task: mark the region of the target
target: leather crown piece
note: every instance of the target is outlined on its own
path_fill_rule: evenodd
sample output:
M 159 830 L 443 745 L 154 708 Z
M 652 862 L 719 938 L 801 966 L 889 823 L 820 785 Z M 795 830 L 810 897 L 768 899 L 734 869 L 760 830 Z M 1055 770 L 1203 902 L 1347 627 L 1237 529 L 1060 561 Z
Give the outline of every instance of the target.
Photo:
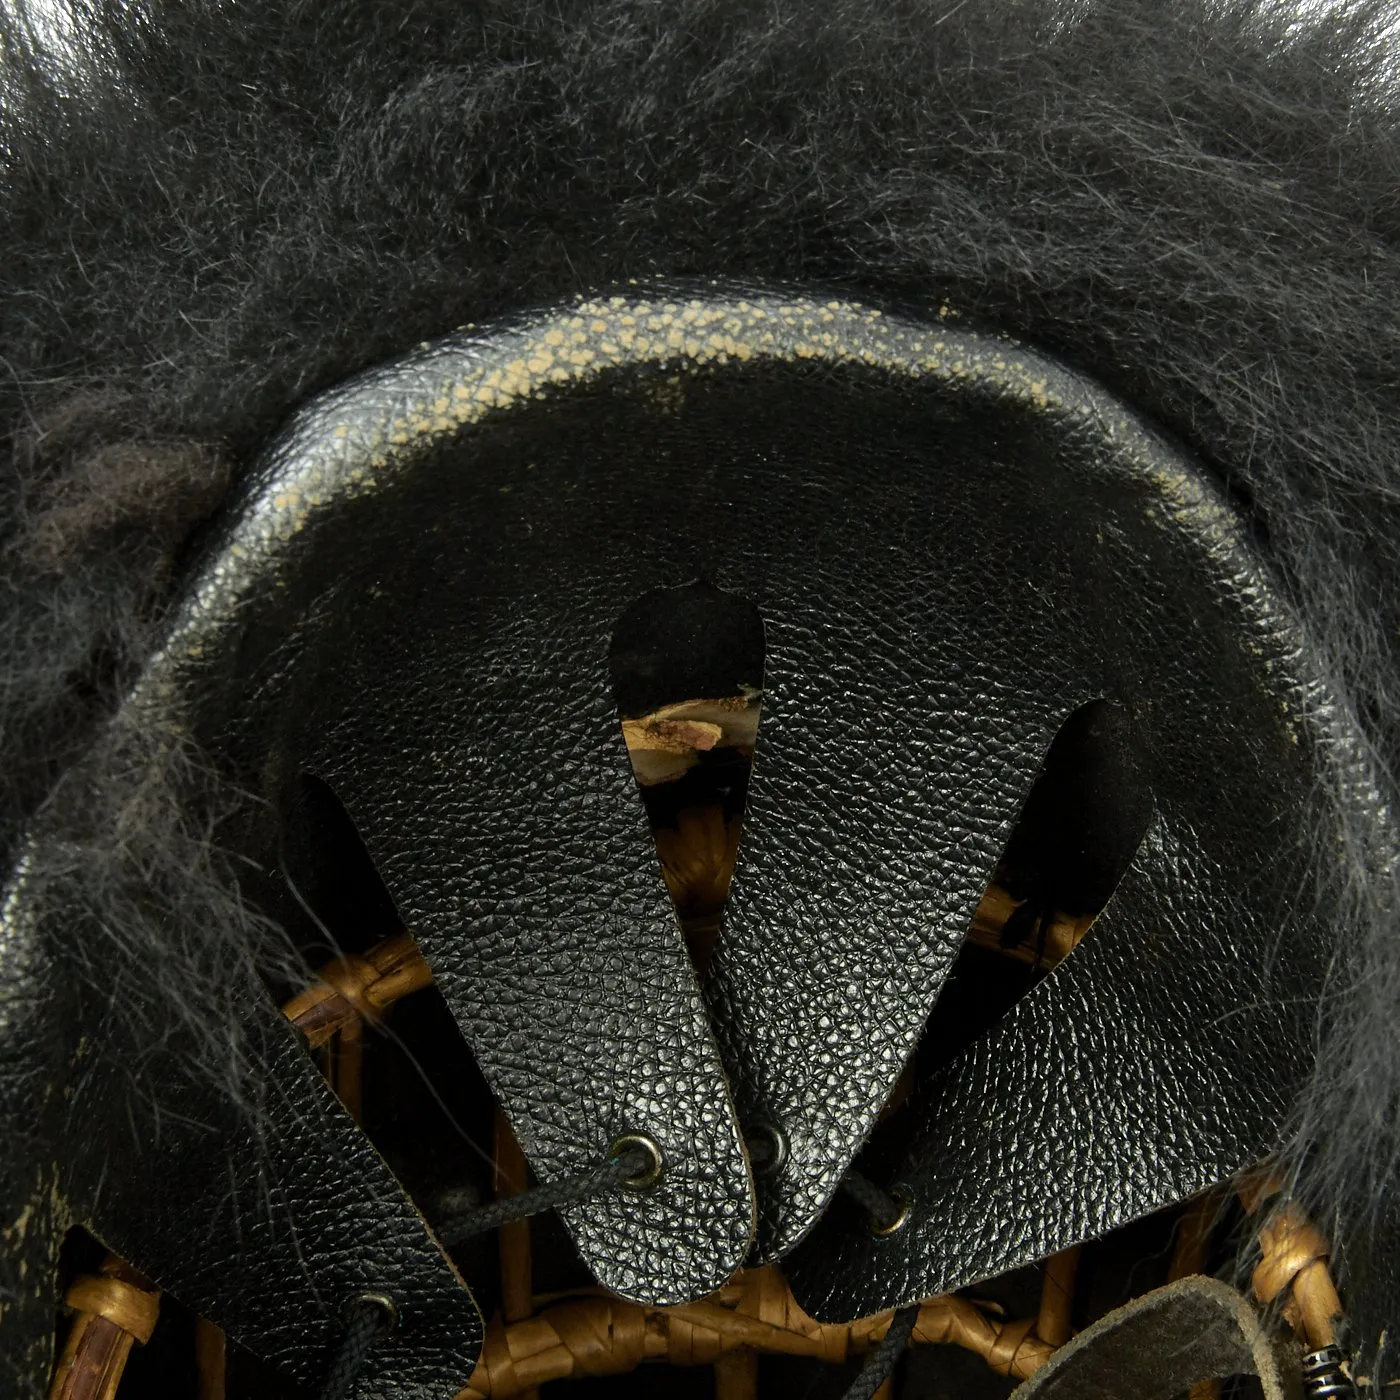
M 342 799 L 541 1181 L 587 1167 L 624 1131 L 658 1142 L 665 1170 L 654 1192 L 608 1194 L 563 1212 L 580 1254 L 602 1284 L 639 1302 L 674 1303 L 712 1291 L 743 1263 L 783 1257 L 800 1302 L 819 1318 L 849 1318 L 968 1283 L 1043 1256 L 1218 1183 L 1268 1150 L 1301 1078 L 1328 944 L 1310 796 L 1353 750 L 1305 661 L 1308 649 L 1235 514 L 1197 464 L 1095 384 L 1010 340 L 937 321 L 787 291 L 708 286 L 631 289 L 440 340 L 317 399 L 270 446 L 188 582 L 173 628 L 126 705 L 135 724 L 190 736 L 274 810 L 287 783 L 310 771 Z M 55 1187 L 65 1209 L 174 1295 L 307 1383 L 316 1380 L 346 1297 L 370 1287 L 393 1295 L 402 1325 L 372 1356 L 359 1393 L 446 1396 L 465 1383 L 481 1341 L 480 1319 L 433 1235 L 251 977 L 236 991 L 275 1088 L 256 1136 L 213 1093 L 151 1123 L 149 1153 L 129 1160 L 96 1148 L 116 1098 L 89 1043 L 72 1049 L 69 1151 Z M 981 1038 L 922 1083 L 897 1144 L 867 1148 L 908 1192 L 909 1224 L 883 1239 L 832 1197 L 913 1055 L 1008 836 L 1065 721 L 1098 704 L 1133 732 L 1141 842 L 1090 940 Z M 764 718 L 724 929 L 702 993 L 668 902 L 618 726 L 607 656 L 615 623 L 640 595 L 700 578 L 751 601 L 765 624 Z M 60 988 L 75 911 L 21 868 L 5 910 L 10 976 Z M 755 1175 L 743 1145 L 758 1129 L 782 1135 L 783 1161 Z M 275 836 L 252 831 L 247 855 L 266 862 Z

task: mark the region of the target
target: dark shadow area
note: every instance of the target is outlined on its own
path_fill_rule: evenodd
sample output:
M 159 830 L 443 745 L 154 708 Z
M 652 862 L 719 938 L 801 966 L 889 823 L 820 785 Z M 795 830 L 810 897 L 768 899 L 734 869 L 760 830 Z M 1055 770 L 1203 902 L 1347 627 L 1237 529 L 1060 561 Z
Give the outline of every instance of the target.
M 610 649 L 610 663 L 623 734 L 657 846 L 661 867 L 697 967 L 702 973 L 714 948 L 734 866 L 759 723 L 764 659 L 764 632 L 761 616 L 750 602 L 701 580 L 681 587 L 655 590 L 634 601 L 619 619 Z
M 877 1180 L 888 1180 L 911 1146 L 918 1114 L 902 1110 L 918 1101 L 919 1087 L 989 1031 L 1079 946 L 1129 867 L 1151 821 L 1153 801 L 1131 720 L 1119 705 L 1097 699 L 1070 713 L 1049 747 L 912 1058 L 897 1083 L 874 1134 L 857 1159 L 859 1168 Z
M 932 1014 L 917 1054 L 920 1079 L 952 1060 L 999 1021 L 1079 946 L 1126 872 L 1148 828 L 1154 807 L 1132 723 L 1122 707 L 1097 699 L 1072 712 L 1052 741 Z

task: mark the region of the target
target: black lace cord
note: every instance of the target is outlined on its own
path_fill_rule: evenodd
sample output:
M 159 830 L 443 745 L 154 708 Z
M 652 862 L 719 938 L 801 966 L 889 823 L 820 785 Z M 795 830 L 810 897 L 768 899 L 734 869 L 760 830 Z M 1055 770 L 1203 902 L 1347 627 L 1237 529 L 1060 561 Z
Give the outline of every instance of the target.
M 640 1178 L 655 1165 L 641 1147 L 631 1148 L 576 1176 L 563 1178 L 490 1203 L 455 1216 L 448 1214 L 439 1220 L 435 1230 L 443 1244 L 451 1248 L 476 1235 L 548 1210 L 575 1205 Z M 869 1215 L 874 1227 L 887 1231 L 902 1221 L 908 1205 L 852 1169 L 844 1175 L 840 1187 L 855 1199 Z M 756 1143 L 749 1148 L 755 1170 L 762 1170 L 767 1164 L 768 1145 Z
M 582 1173 L 543 1184 L 513 1196 L 508 1196 L 456 1216 L 447 1216 L 436 1224 L 436 1233 L 443 1244 L 452 1247 L 491 1229 L 550 1210 L 578 1204 L 637 1179 L 653 1168 L 653 1162 L 642 1148 L 627 1150 Z
M 899 1224 L 907 1212 L 907 1204 L 876 1185 L 854 1169 L 849 1169 L 841 1181 L 840 1187 L 866 1211 L 877 1230 L 890 1231 Z
M 920 1308 L 914 1305 L 896 1312 L 883 1339 L 868 1355 L 865 1365 L 845 1393 L 843 1400 L 869 1400 L 892 1374 L 912 1335 Z
M 907 1218 L 909 1207 L 907 1196 L 884 1191 L 853 1168 L 842 1177 L 840 1188 L 852 1196 L 868 1215 L 877 1233 L 893 1233 Z M 751 1166 L 756 1176 L 765 1176 L 781 1165 L 786 1156 L 786 1139 L 774 1128 L 748 1138 L 746 1144 Z
M 659 1165 L 643 1147 L 629 1147 L 588 1170 L 438 1221 L 436 1232 L 443 1244 L 451 1248 L 477 1235 L 548 1210 L 575 1205 L 644 1178 Z M 344 1338 L 323 1387 L 319 1400 L 344 1400 L 352 1388 L 375 1340 L 387 1330 L 384 1306 L 368 1301 L 353 1308 Z M 892 1372 L 911 1334 L 918 1311 L 916 1307 L 897 1312 L 885 1337 L 874 1350 L 845 1400 L 868 1400 Z M 840 1184 L 868 1213 L 876 1229 L 891 1229 L 903 1219 L 908 1206 L 851 1169 Z M 756 1169 L 763 1166 L 764 1148 L 755 1143 L 751 1153 Z
M 589 1170 L 442 1220 L 436 1230 L 443 1244 L 450 1247 L 502 1225 L 549 1210 L 574 1205 L 647 1177 L 658 1169 L 656 1161 L 642 1147 L 630 1147 Z M 367 1298 L 352 1305 L 346 1330 L 320 1394 L 319 1400 L 346 1400 L 375 1341 L 389 1330 L 385 1304 Z
M 885 1336 L 869 1355 L 866 1364 L 846 1392 L 844 1400 L 870 1400 L 892 1374 L 912 1335 L 919 1311 L 918 1305 L 914 1305 L 895 1312 Z M 859 1204 L 869 1216 L 872 1228 L 878 1234 L 893 1233 L 908 1218 L 909 1200 L 882 1189 L 854 1169 L 849 1169 L 842 1179 L 841 1188 Z
M 387 1331 L 385 1314 L 382 1307 L 369 1302 L 361 1302 L 351 1307 L 345 1332 L 321 1390 L 319 1400 L 345 1400 L 352 1390 L 372 1346 Z
M 847 1391 L 845 1400 L 869 1400 L 892 1373 L 912 1335 L 919 1309 L 917 1305 L 895 1312 L 885 1337 L 870 1354 L 865 1366 Z M 909 1217 L 910 1201 L 906 1192 L 898 1187 L 892 1192 L 884 1190 L 854 1169 L 848 1169 L 839 1187 L 855 1200 L 867 1214 L 872 1230 L 878 1235 L 889 1235 L 901 1228 Z M 756 1175 L 766 1175 L 780 1164 L 786 1153 L 786 1139 L 776 1130 L 770 1129 L 751 1138 L 747 1144 L 752 1167 Z

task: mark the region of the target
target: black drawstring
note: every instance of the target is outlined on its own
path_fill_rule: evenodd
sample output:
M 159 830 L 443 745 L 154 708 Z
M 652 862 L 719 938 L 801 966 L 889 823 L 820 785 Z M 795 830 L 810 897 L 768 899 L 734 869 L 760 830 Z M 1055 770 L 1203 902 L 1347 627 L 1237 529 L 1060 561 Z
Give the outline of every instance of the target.
M 909 1212 L 909 1199 L 900 1188 L 887 1193 L 853 1168 L 847 1171 L 840 1183 L 840 1189 L 844 1190 L 866 1211 L 876 1234 L 891 1234 L 906 1222 Z M 765 1125 L 763 1132 L 756 1132 L 745 1141 L 752 1170 L 756 1176 L 766 1176 L 785 1159 L 788 1151 L 786 1139 L 779 1130 Z
M 383 1303 L 366 1298 L 353 1303 L 349 1310 L 346 1330 L 320 1393 L 320 1400 L 344 1400 L 350 1393 L 374 1342 L 387 1332 L 391 1327 Z
M 869 1400 L 892 1373 L 912 1335 L 919 1312 L 918 1305 L 897 1310 L 883 1339 L 868 1355 L 865 1365 L 846 1392 L 842 1400 Z
M 869 1400 L 892 1373 L 912 1334 L 919 1310 L 914 1306 L 895 1312 L 885 1337 L 870 1354 L 865 1366 L 847 1391 L 845 1400 Z M 899 1187 L 886 1192 L 856 1170 L 848 1169 L 839 1187 L 855 1200 L 869 1216 L 871 1230 L 878 1235 L 890 1235 L 902 1227 L 909 1217 L 911 1203 L 906 1192 Z M 756 1134 L 747 1144 L 752 1167 L 756 1174 L 765 1175 L 786 1156 L 786 1141 L 777 1130 L 770 1128 L 761 1134 Z
M 522 1193 L 500 1199 L 455 1216 L 448 1214 L 438 1220 L 435 1229 L 442 1243 L 451 1248 L 480 1233 L 550 1210 L 577 1204 L 638 1179 L 654 1168 L 654 1160 L 642 1147 L 629 1147 L 587 1171 L 535 1187 Z M 840 1187 L 855 1199 L 869 1215 L 875 1231 L 889 1234 L 907 1218 L 909 1203 L 900 1195 L 885 1191 L 852 1168 L 843 1176 Z M 756 1171 L 766 1166 L 766 1144 L 754 1143 L 749 1150 Z
M 499 1226 L 549 1210 L 577 1204 L 611 1190 L 637 1184 L 648 1185 L 660 1177 L 660 1156 L 644 1147 L 628 1145 L 612 1152 L 604 1162 L 588 1170 L 441 1220 L 436 1229 L 439 1238 L 448 1248 Z M 373 1342 L 392 1328 L 391 1303 L 368 1295 L 351 1305 L 346 1332 L 321 1391 L 320 1400 L 345 1400 L 359 1375 Z
M 642 1145 L 620 1145 L 602 1163 L 574 1176 L 562 1178 L 456 1215 L 449 1214 L 437 1221 L 435 1230 L 442 1243 L 451 1248 L 481 1233 L 550 1210 L 579 1204 L 609 1191 L 638 1183 L 650 1185 L 660 1176 L 660 1157 Z M 392 1328 L 392 1319 L 386 1327 L 387 1300 L 368 1297 L 353 1304 L 345 1335 L 321 1392 L 320 1400 L 344 1400 L 354 1385 L 374 1340 Z M 897 1312 L 886 1335 L 847 1394 L 846 1400 L 868 1400 L 892 1371 L 913 1330 L 917 1307 Z M 880 1188 L 852 1169 L 842 1179 L 841 1186 L 866 1210 L 877 1233 L 892 1233 L 907 1218 L 909 1202 Z M 763 1169 L 768 1144 L 760 1141 L 749 1145 L 754 1169 Z
M 499 1199 L 456 1216 L 450 1213 L 439 1219 L 435 1228 L 442 1243 L 452 1248 L 472 1236 L 550 1210 L 577 1204 L 633 1181 L 654 1169 L 654 1159 L 643 1147 L 628 1148 L 587 1171 Z M 887 1192 L 851 1168 L 839 1184 L 869 1215 L 874 1229 L 880 1233 L 892 1233 L 908 1216 L 909 1204 L 902 1194 Z M 767 1143 L 750 1144 L 750 1155 L 755 1171 L 762 1171 L 767 1163 Z
M 895 1312 L 884 1338 L 870 1354 L 864 1367 L 846 1393 L 844 1400 L 869 1400 L 891 1375 L 912 1334 L 919 1310 L 917 1304 Z M 853 1169 L 849 1169 L 842 1179 L 840 1187 L 868 1213 L 871 1231 L 878 1236 L 887 1236 L 899 1230 L 909 1218 L 910 1200 L 906 1192 L 898 1186 L 888 1193 Z
M 437 1237 L 450 1247 L 502 1225 L 568 1205 L 577 1205 L 607 1191 L 639 1183 L 650 1184 L 658 1179 L 661 1166 L 658 1155 L 644 1147 L 626 1146 L 610 1154 L 604 1163 L 577 1174 L 484 1205 L 438 1222 Z M 392 1302 L 367 1295 L 351 1304 L 349 1322 L 321 1392 L 321 1400 L 344 1400 L 358 1377 L 375 1339 L 392 1330 Z
M 436 1222 L 436 1233 L 444 1245 L 453 1247 L 478 1234 L 550 1210 L 578 1204 L 635 1180 L 653 1168 L 653 1160 L 643 1148 L 627 1149 L 582 1173 L 541 1185 L 516 1195 L 504 1197 L 455 1217 L 449 1216 Z
M 840 1188 L 853 1198 L 869 1215 L 874 1231 L 881 1234 L 892 1233 L 907 1217 L 909 1206 L 906 1200 L 879 1187 L 854 1169 L 849 1169 L 841 1180 Z

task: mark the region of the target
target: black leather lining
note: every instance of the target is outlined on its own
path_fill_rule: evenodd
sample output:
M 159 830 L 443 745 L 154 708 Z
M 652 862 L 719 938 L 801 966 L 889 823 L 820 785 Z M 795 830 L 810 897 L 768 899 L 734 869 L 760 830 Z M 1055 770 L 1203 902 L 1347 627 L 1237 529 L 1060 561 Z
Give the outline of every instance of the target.
M 85 1193 L 71 1198 L 72 1208 L 108 1245 L 197 1313 L 217 1320 L 233 1337 L 313 1390 L 318 1388 L 345 1329 L 345 1304 L 364 1291 L 392 1297 L 399 1319 L 393 1334 L 374 1345 L 354 1394 L 360 1400 L 390 1394 L 439 1400 L 464 1386 L 481 1345 L 482 1321 L 468 1292 L 413 1206 L 310 1062 L 299 1035 L 260 998 L 248 1011 L 249 1027 L 264 1040 L 259 1057 L 271 1073 L 256 1138 L 228 1101 L 170 1075 L 164 1082 L 159 1137 L 135 1147 L 116 1124 L 77 1143 L 68 1178 Z M 102 1107 L 126 1099 L 117 1075 L 97 1067 L 83 1079 L 79 1122 L 102 1123 Z
M 258 698 L 238 719 L 249 766 L 276 750 L 315 764 L 340 790 L 544 1176 L 634 1121 L 638 1082 L 671 1152 L 701 1108 L 694 1183 L 635 1234 L 608 1205 L 572 1221 L 599 1276 L 641 1294 L 658 1230 L 706 1243 L 675 1252 L 667 1297 L 732 1263 L 743 1198 L 711 1063 L 703 1091 L 683 1062 L 705 1043 L 625 769 L 605 679 L 608 632 L 627 604 L 648 590 L 702 577 L 753 602 L 767 629 L 765 713 L 738 872 L 708 991 L 742 1120 L 781 1123 L 792 1145 L 784 1172 L 761 1183 L 759 1258 L 785 1252 L 816 1222 L 909 1055 L 1054 734 L 1088 700 L 1112 699 L 1142 737 L 1157 818 L 1094 940 L 921 1100 L 917 1225 L 875 1248 L 837 1212 L 823 1247 L 793 1272 L 812 1306 L 849 1315 L 1004 1269 L 1203 1188 L 1264 1150 L 1306 1065 L 1310 1009 L 1298 989 L 1318 985 L 1325 944 L 1303 872 L 1318 841 L 1306 810 L 1327 739 L 1298 636 L 1233 513 L 1193 463 L 1093 385 L 1011 342 L 837 302 L 716 289 L 596 299 L 481 337 L 464 333 L 321 401 L 272 453 L 236 536 L 245 553 L 188 623 L 202 650 L 179 669 L 190 693 Z M 628 1046 L 663 1043 L 673 1016 L 687 1025 L 664 1072 L 616 1058 L 623 1023 L 637 1028 Z M 221 678 L 206 639 L 236 613 L 245 643 Z M 617 950 L 609 1004 L 590 980 L 605 947 Z
M 1145 844 L 1088 944 L 916 1098 L 912 1225 L 878 1243 L 840 1206 L 788 1261 L 801 1300 L 819 1315 L 854 1316 L 1013 1267 L 1218 1182 L 1267 1147 L 1303 1071 L 1327 939 L 1306 870 L 1320 839 L 1307 806 L 1333 738 L 1297 632 L 1230 510 L 1190 460 L 1096 387 L 1043 357 L 996 337 L 784 292 L 662 288 L 572 305 L 485 333 L 463 332 L 318 399 L 271 448 L 187 594 L 173 633 L 130 703 L 149 723 L 182 723 L 270 799 L 308 768 L 341 796 L 541 1179 L 584 1166 L 624 1129 L 653 1133 L 667 1154 L 662 1188 L 570 1209 L 569 1228 L 599 1279 L 636 1299 L 673 1302 L 712 1289 L 745 1259 L 754 1233 L 754 1197 L 739 1137 L 742 1123 L 778 1122 L 792 1144 L 783 1172 L 760 1180 L 758 1258 L 786 1252 L 814 1228 L 920 1036 L 983 889 L 1061 722 L 1089 700 L 1112 699 L 1143 739 L 1155 814 Z M 701 577 L 756 605 L 767 634 L 764 714 L 734 895 L 704 1004 L 684 955 L 618 732 L 607 660 L 611 627 L 637 597 Z M 400 1268 L 438 1296 L 423 1395 L 442 1389 L 470 1325 L 447 1321 L 446 1265 L 288 1042 L 287 1212 L 317 1240 L 314 1337 L 349 1277 Z M 175 1245 L 225 1219 L 193 1183 L 226 1175 L 227 1143 L 218 1133 L 173 1144 L 190 1200 L 160 1221 L 125 1176 L 151 1163 L 109 1162 L 109 1219 L 160 1278 L 178 1268 Z M 181 1286 L 256 1348 L 309 1375 L 284 1329 L 237 1269 L 227 1285 L 196 1271 Z M 325 1151 L 292 1171 L 307 1122 L 351 1165 L 332 1181 Z M 366 1197 L 376 1200 L 353 1261 L 335 1250 Z M 406 1333 L 375 1382 L 413 1377 Z M 71 1194 L 101 1210 L 87 1157 Z
M 62 1145 L 58 1161 L 37 1160 L 35 1187 L 5 1254 L 19 1285 L 3 1319 L 4 1356 L 17 1365 L 24 1351 L 38 1362 L 4 1391 L 27 1398 L 47 1393 L 55 1303 L 52 1293 L 64 1226 L 77 1220 L 187 1307 L 218 1322 L 232 1337 L 310 1388 L 318 1386 L 344 1328 L 343 1305 L 362 1290 L 386 1292 L 395 1299 L 401 1322 L 394 1335 L 376 1346 L 355 1395 L 361 1400 L 390 1391 L 409 1400 L 440 1400 L 464 1386 L 481 1343 L 482 1321 L 461 1280 L 390 1172 L 331 1093 L 295 1031 L 278 1015 L 262 988 L 234 977 L 226 989 L 245 1038 L 241 1053 L 267 1068 L 266 1082 L 247 1081 L 258 1102 L 241 1106 L 201 1074 L 177 1009 L 151 998 L 148 1023 L 163 1033 L 155 1043 L 131 1044 L 124 1023 L 93 989 L 50 1023 L 77 1030 L 66 1064 L 50 1064 L 47 1087 L 5 1083 L 5 1112 L 27 1112 Z M 123 963 L 121 943 L 93 937 L 79 908 L 61 892 L 23 875 L 12 889 L 3 932 L 9 953 L 26 943 L 46 957 L 6 959 L 7 994 L 20 985 L 14 974 L 43 968 L 70 992 L 86 984 L 91 970 L 79 971 L 83 948 L 103 948 L 105 987 L 159 987 L 149 968 Z

